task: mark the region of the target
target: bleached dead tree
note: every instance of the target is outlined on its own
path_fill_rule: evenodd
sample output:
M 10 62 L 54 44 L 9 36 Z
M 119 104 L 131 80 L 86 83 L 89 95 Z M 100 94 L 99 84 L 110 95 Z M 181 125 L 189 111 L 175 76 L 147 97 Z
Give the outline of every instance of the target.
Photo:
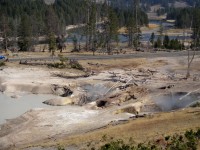
M 190 76 L 190 71 L 191 65 L 195 57 L 195 49 L 194 47 L 192 56 L 190 55 L 190 51 L 189 49 L 187 50 L 188 52 L 187 67 L 187 71 L 186 78 L 187 80 Z
M 194 22 L 194 18 L 197 19 L 195 18 L 199 15 L 197 14 L 196 14 L 195 10 L 194 10 L 192 18 L 190 30 L 191 29 L 193 28 L 193 45 L 192 52 L 193 52 L 191 55 L 190 50 L 190 49 L 187 50 L 188 54 L 187 57 L 188 55 L 187 62 L 187 69 L 186 78 L 187 80 L 190 76 L 191 65 L 195 57 L 197 46 L 198 48 L 199 36 L 200 32 L 199 31 L 200 28 L 198 22 L 197 24 L 197 20 L 195 24 Z M 194 9 L 196 8 L 194 4 Z

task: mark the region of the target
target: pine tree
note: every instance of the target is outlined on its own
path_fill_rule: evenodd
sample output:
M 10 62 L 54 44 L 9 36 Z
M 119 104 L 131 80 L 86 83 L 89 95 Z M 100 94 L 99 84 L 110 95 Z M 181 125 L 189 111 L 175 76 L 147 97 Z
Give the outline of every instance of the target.
M 28 16 L 24 15 L 21 20 L 21 22 L 19 26 L 19 30 L 18 35 L 19 33 L 18 45 L 21 51 L 26 51 L 31 50 L 29 49 L 33 46 L 32 43 L 32 27 L 30 23 L 30 18 L 29 20 Z
M 86 18 L 85 16 L 86 20 L 85 23 L 86 21 L 85 31 L 86 39 L 85 48 L 87 52 L 90 48 L 89 47 L 89 29 L 90 15 L 90 0 L 86 0 Z
M 154 45 L 155 37 L 154 31 L 151 35 L 151 36 L 149 40 L 152 45 Z
M 107 29 L 106 29 L 108 34 L 107 37 L 106 41 L 107 49 L 108 54 L 110 54 L 112 50 L 111 45 L 112 40 L 116 42 L 118 41 L 118 34 L 119 24 L 118 19 L 115 13 L 111 8 L 109 11 L 108 18 Z
M 47 35 L 49 33 L 54 33 L 52 34 L 58 35 L 62 34 L 62 26 L 60 26 L 60 22 L 57 15 L 56 14 L 52 6 L 49 6 L 49 10 L 48 8 L 45 14 L 46 28 Z
M 136 32 L 136 27 L 135 20 L 133 16 L 131 16 L 128 21 L 127 27 L 128 37 L 128 45 L 129 47 L 133 47 L 134 43 L 134 36 Z
M 153 47 L 157 48 L 161 48 L 162 44 L 162 41 L 160 35 L 157 39 L 156 43 L 155 41 L 155 46 Z
M 198 8 L 196 8 L 193 12 L 193 19 L 194 17 L 193 22 L 193 29 L 192 27 L 193 31 L 193 43 L 194 47 L 199 47 L 200 45 L 200 18 L 199 17 L 200 13 L 200 9 Z
M 89 29 L 89 44 L 90 50 L 91 48 L 93 52 L 95 48 L 96 49 L 97 48 L 93 46 L 95 46 L 96 34 L 96 12 L 97 14 L 96 9 L 96 5 L 97 4 L 93 3 L 91 5 L 91 11 L 89 19 L 89 25 L 88 23 Z
M 97 15 L 97 7 L 95 1 L 89 0 L 86 1 L 87 4 L 86 15 L 87 13 L 86 18 L 86 23 L 87 23 L 85 28 L 86 28 L 85 34 L 86 36 L 86 45 L 85 43 L 86 50 L 92 50 L 94 52 L 96 49 L 97 31 L 96 27 L 97 17 L 96 19 Z
M 139 20 L 140 16 L 139 15 L 139 9 L 140 5 L 139 7 L 140 0 L 134 0 L 133 5 L 134 3 L 134 7 L 135 13 L 134 11 L 135 17 L 136 31 L 136 33 L 134 39 L 134 45 L 137 51 L 139 45 L 140 33 L 140 25 Z
M 58 51 L 59 49 L 61 54 L 62 53 L 64 48 L 65 48 L 65 36 L 63 35 L 61 35 L 57 37 L 56 40 L 56 44 Z
M 169 48 L 170 40 L 168 35 L 165 35 L 164 38 L 163 42 L 163 46 L 166 48 Z
M 56 47 L 56 39 L 54 33 L 50 32 L 49 35 L 49 41 L 48 39 L 49 43 L 49 52 L 51 52 L 52 56 L 53 57 L 55 53 Z
M 163 37 L 163 30 L 164 30 L 163 26 L 163 22 L 161 20 L 160 24 L 159 31 L 158 31 L 161 37 L 162 35 Z
M 3 47 L 5 50 L 6 51 L 7 51 L 9 43 L 10 42 L 8 36 L 9 36 L 11 32 L 11 27 L 10 29 L 8 18 L 4 15 L 1 16 L 0 30 L 2 31 L 3 43 Z
M 77 38 L 74 34 L 73 40 L 72 38 L 73 42 L 73 43 L 74 49 L 73 47 L 73 52 L 78 51 L 77 44 Z

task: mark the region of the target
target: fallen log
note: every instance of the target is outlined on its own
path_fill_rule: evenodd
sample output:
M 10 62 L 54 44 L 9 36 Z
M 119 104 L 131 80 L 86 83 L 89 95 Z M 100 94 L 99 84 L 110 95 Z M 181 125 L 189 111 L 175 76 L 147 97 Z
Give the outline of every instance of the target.
M 80 75 L 74 76 L 70 76 L 59 74 L 53 74 L 53 76 L 59 77 L 67 79 L 75 79 L 82 78 L 86 78 L 90 76 L 89 74 Z

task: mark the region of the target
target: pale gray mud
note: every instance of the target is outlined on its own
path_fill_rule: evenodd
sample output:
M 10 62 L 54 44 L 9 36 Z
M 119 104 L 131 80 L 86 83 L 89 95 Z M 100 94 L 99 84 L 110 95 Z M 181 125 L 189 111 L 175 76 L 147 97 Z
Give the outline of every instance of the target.
M 52 95 L 46 95 L 42 94 L 38 95 L 34 94 L 27 94 L 13 98 L 2 93 L 0 93 L 0 124 L 5 123 L 6 121 L 6 119 L 12 119 L 17 117 L 21 115 L 31 109 L 38 108 L 50 108 L 51 106 L 43 104 L 43 100 L 44 101 L 51 98 L 55 98 L 58 96 Z

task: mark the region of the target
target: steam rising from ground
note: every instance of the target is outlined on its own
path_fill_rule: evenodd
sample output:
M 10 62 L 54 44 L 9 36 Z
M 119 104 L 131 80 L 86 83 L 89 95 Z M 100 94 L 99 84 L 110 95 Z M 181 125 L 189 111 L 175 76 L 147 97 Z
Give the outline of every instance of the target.
M 190 104 L 191 104 L 200 100 L 200 93 L 195 93 L 189 94 L 185 92 L 179 92 L 175 93 L 171 92 L 173 93 L 163 95 L 156 97 L 152 98 L 155 100 L 153 100 L 156 105 L 163 111 L 169 111 L 178 109 L 190 106 Z
M 102 96 L 106 96 L 103 94 L 105 94 L 109 91 L 109 87 L 106 86 L 102 84 L 90 85 L 89 83 L 87 86 L 86 84 L 83 88 L 86 93 L 87 93 L 87 97 L 89 101 L 94 101 L 98 99 L 104 97 Z
M 48 5 L 50 5 L 54 3 L 56 1 L 54 0 L 44 0 L 44 2 Z

